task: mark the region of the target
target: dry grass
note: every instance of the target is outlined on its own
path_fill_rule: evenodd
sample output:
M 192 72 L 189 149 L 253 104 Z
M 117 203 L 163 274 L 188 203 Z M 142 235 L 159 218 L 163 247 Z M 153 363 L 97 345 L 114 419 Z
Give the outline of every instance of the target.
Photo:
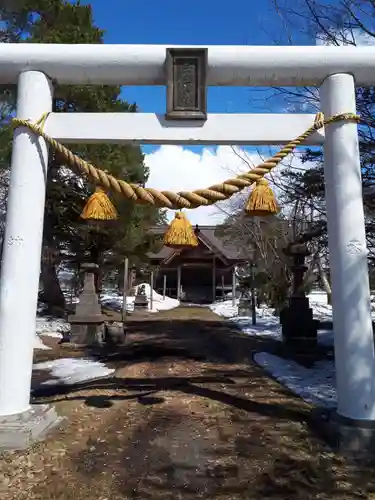
M 68 426 L 52 434 L 46 442 L 37 445 L 30 451 L 4 454 L 0 467 L 0 483 L 5 486 L 3 498 L 11 500 L 66 500 L 175 499 L 280 499 L 306 500 L 313 499 L 334 500 L 375 498 L 374 468 L 369 464 L 349 464 L 335 455 L 310 431 L 308 406 L 270 378 L 249 361 L 253 350 L 274 348 L 259 339 L 241 336 L 206 309 L 181 309 L 129 322 L 129 336 L 125 348 L 105 353 L 105 362 L 117 368 L 113 377 L 89 383 L 63 391 L 56 390 L 38 395 L 37 402 L 48 401 L 56 405 L 58 412 L 68 416 Z

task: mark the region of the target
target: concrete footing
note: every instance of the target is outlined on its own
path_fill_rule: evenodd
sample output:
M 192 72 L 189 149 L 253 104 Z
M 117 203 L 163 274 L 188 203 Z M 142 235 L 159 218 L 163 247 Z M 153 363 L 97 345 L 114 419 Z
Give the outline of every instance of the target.
M 354 420 L 343 417 L 337 414 L 336 410 L 316 409 L 312 413 L 314 426 L 321 435 L 334 450 L 346 456 L 354 458 L 375 457 L 375 421 Z
M 54 408 L 47 405 L 33 405 L 25 413 L 6 416 L 0 416 L 0 451 L 15 450 L 23 450 L 28 448 L 36 442 L 43 440 L 48 432 L 63 423 L 64 418 L 58 416 Z

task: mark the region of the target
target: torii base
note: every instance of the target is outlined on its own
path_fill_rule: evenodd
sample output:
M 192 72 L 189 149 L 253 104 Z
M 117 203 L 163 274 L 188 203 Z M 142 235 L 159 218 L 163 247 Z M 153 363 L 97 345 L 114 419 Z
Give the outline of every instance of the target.
M 341 416 L 334 410 L 330 410 L 317 408 L 312 411 L 313 424 L 317 431 L 333 450 L 348 457 L 355 459 L 375 458 L 375 421 L 364 420 L 353 420 Z
M 29 410 L 20 414 L 6 416 L 0 417 L 0 451 L 24 450 L 28 448 L 36 442 L 42 441 L 46 436 L 48 432 L 61 425 L 66 419 L 58 416 L 54 408 L 48 405 L 32 405 Z

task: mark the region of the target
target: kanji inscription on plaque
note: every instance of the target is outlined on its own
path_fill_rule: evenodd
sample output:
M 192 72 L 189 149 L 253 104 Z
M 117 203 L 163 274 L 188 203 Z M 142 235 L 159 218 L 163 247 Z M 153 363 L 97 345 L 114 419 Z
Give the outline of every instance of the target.
M 177 119 L 195 119 L 206 120 L 206 83 L 207 49 L 167 49 L 166 65 L 167 67 L 167 111 L 166 118 L 170 120 Z

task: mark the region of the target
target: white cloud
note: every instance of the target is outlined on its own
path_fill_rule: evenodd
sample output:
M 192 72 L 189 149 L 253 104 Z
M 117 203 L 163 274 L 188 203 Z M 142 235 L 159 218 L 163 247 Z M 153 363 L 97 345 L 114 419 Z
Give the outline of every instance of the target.
M 339 45 L 344 46 L 349 46 L 353 45 L 358 46 L 370 46 L 375 45 L 375 38 L 371 35 L 360 29 L 351 29 L 338 30 L 332 29 L 330 33 L 332 39 L 328 39 L 326 33 L 317 35 L 316 45 L 322 45 L 326 46 L 333 45 L 332 40 L 335 40 Z
M 252 168 L 260 164 L 265 160 L 256 152 L 249 152 L 239 148 L 232 149 L 228 146 L 220 146 L 216 148 L 205 148 L 199 153 L 186 149 L 181 146 L 171 146 L 163 145 L 154 152 L 145 156 L 145 162 L 150 170 L 150 177 L 147 186 L 162 190 L 178 191 L 205 188 L 213 184 L 222 182 L 227 179 L 249 170 L 248 166 L 240 157 L 245 158 Z M 192 210 L 186 210 L 187 214 L 192 224 L 211 225 L 219 224 L 225 218 L 225 214 L 214 205 L 209 207 L 202 207 Z M 292 165 L 301 168 L 309 168 L 306 164 L 302 165 L 298 156 L 292 158 Z M 168 217 L 173 218 L 174 212 L 169 210 Z M 289 164 L 289 157 L 284 164 Z M 271 152 L 266 157 L 271 156 Z
M 256 152 L 248 152 L 240 148 L 233 149 L 228 146 L 219 146 L 215 148 L 205 148 L 198 153 L 179 146 L 164 146 L 159 147 L 156 151 L 145 156 L 145 162 L 150 170 L 150 175 L 148 186 L 162 190 L 178 191 L 205 188 L 213 184 L 222 182 L 230 177 L 235 176 L 250 169 L 239 157 L 245 157 L 250 165 L 257 166 L 265 160 Z M 225 218 L 225 214 L 216 205 L 209 207 L 202 207 L 192 210 L 186 210 L 192 224 L 208 224 L 212 225 L 220 223 Z M 335 34 L 336 38 L 342 39 L 341 45 L 355 44 L 360 45 L 375 45 L 375 39 L 359 30 L 354 30 L 350 33 Z M 310 163 L 302 164 L 298 155 L 287 158 L 282 164 L 291 165 L 300 169 L 309 169 Z M 317 38 L 316 45 L 331 45 L 330 41 Z M 169 219 L 173 218 L 174 211 L 169 211 L 168 215 Z M 274 171 L 275 180 L 280 167 Z M 296 111 L 293 106 L 286 111 Z M 306 112 L 306 109 L 298 109 L 299 112 Z M 272 155 L 271 151 L 267 157 Z

